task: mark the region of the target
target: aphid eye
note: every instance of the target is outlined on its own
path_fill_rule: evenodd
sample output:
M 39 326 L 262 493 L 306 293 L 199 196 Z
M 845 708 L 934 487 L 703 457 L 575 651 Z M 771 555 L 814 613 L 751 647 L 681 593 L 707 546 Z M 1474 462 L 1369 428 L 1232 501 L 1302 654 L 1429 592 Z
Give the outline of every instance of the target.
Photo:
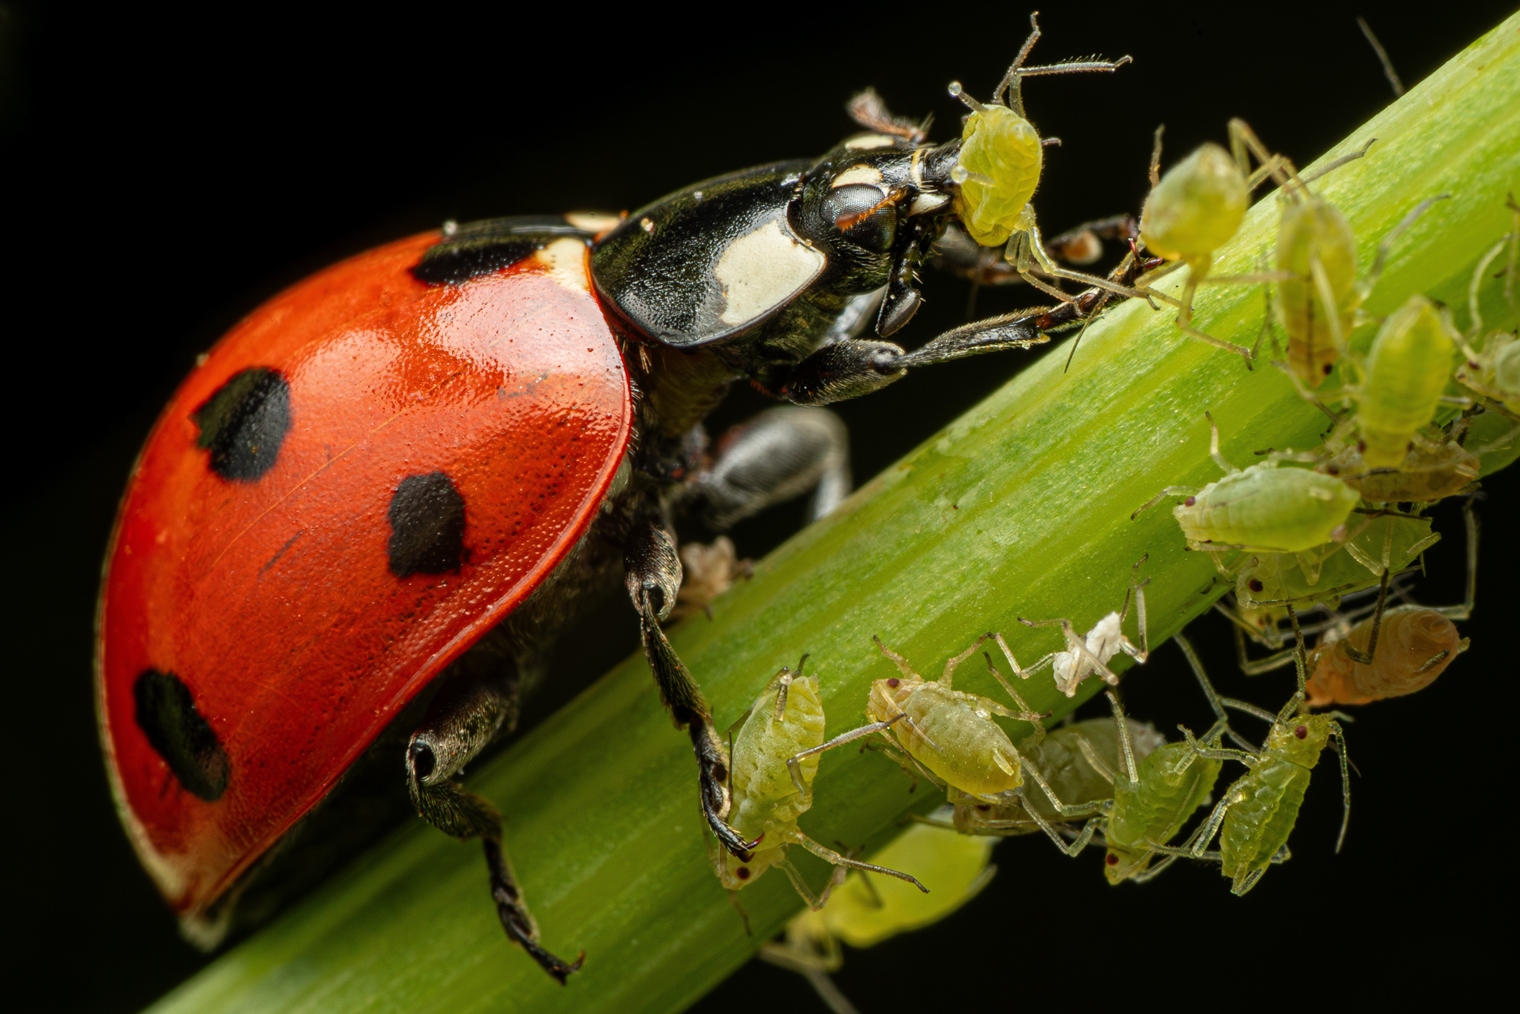
M 1252 579 L 1248 583 L 1250 590 L 1254 592 L 1261 592 L 1264 588 L 1263 584 L 1260 580 Z
M 1294 733 L 1295 737 L 1302 740 L 1307 738 L 1307 728 L 1302 725 L 1295 728 Z
M 888 686 L 895 689 L 900 685 L 900 680 L 897 678 L 890 678 L 886 681 Z
M 987 804 L 977 804 L 975 808 L 979 811 L 984 812 L 990 811 L 991 806 Z
M 1327 467 L 1327 474 L 1334 476 L 1338 476 L 1340 472 L 1339 466 L 1332 465 Z
M 1119 861 L 1119 858 L 1117 854 L 1110 852 L 1106 857 L 1105 861 L 1107 865 L 1112 866 L 1118 865 Z
M 1359 438 L 1357 445 L 1358 454 L 1365 452 L 1367 446 L 1365 440 L 1360 440 Z
M 750 872 L 748 868 L 744 866 L 739 866 L 735 872 L 737 877 L 742 880 L 747 880 L 750 876 Z
M 1333 364 L 1327 364 L 1322 367 L 1322 373 L 1327 376 L 1330 374 L 1333 368 Z
M 884 252 L 891 248 L 895 235 L 897 212 L 885 193 L 877 187 L 864 184 L 850 184 L 832 189 L 822 204 L 823 217 L 853 243 L 873 252 Z
M 1196 502 L 1196 497 L 1190 496 L 1183 501 L 1183 505 L 1189 507 L 1194 506 Z

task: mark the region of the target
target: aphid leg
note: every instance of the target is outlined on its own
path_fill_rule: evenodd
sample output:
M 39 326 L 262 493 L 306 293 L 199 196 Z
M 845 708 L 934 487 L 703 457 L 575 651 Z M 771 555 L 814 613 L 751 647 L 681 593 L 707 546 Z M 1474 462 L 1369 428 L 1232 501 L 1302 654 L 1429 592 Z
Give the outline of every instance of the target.
M 783 859 L 775 864 L 787 874 L 793 886 L 809 907 L 815 911 L 822 908 L 822 901 L 814 894 L 793 864 L 789 860 Z
M 988 670 L 997 682 L 1003 687 L 1020 711 L 1015 712 L 989 701 L 985 703 L 994 706 L 988 709 L 1005 717 L 1013 718 L 1030 723 L 1034 727 L 1030 737 L 1031 745 L 1035 745 L 1042 741 L 1046 733 L 1042 719 L 1048 717 L 1048 713 L 1034 712 L 1008 681 L 993 665 L 989 654 L 983 653 Z
M 956 668 L 976 652 L 989 635 L 984 634 L 975 642 L 961 653 L 947 660 L 941 676 L 938 681 L 942 686 L 948 689 L 953 687 L 953 674 Z
M 1260 165 L 1257 171 L 1248 175 L 1248 188 L 1253 189 L 1269 176 L 1281 187 L 1287 187 L 1291 182 L 1301 188 L 1302 184 L 1292 163 L 1283 156 L 1271 153 L 1243 119 L 1233 118 L 1229 121 L 1228 129 L 1232 154 L 1244 174 L 1249 171 L 1249 155 L 1254 155 Z
M 1130 520 L 1134 520 L 1141 513 L 1155 506 L 1168 497 L 1180 495 L 1189 496 L 1195 494 L 1199 491 L 1199 487 L 1183 486 L 1167 486 L 1156 495 L 1138 508 L 1130 516 Z
M 1027 669 L 1021 667 L 1000 633 L 994 633 L 992 636 L 1001 649 L 1008 660 L 1015 674 L 1026 681 L 1046 665 L 1052 662 L 1058 653 L 1052 652 L 1043 656 Z
M 1111 692 L 1106 692 L 1115 721 L 1116 736 L 1124 763 L 1127 778 L 1130 783 L 1137 783 L 1139 779 L 1132 741 L 1123 708 L 1117 696 Z M 1090 764 L 1103 773 L 1093 761 L 1093 757 L 1088 755 L 1090 750 L 1084 737 L 1078 741 Z M 1109 776 L 1109 781 L 1114 782 L 1113 778 Z
M 1240 471 L 1221 455 L 1219 447 L 1219 430 L 1210 412 L 1206 410 L 1205 417 L 1209 424 L 1211 433 L 1210 442 L 1210 456 L 1215 462 L 1227 475 L 1236 473 Z
M 1085 760 L 1096 773 L 1111 785 L 1116 782 L 1116 774 L 1102 758 L 1098 756 L 1091 744 L 1086 738 L 1077 738 L 1077 745 Z
M 1216 724 L 1206 739 L 1221 731 L 1246 749 L 1254 752 L 1254 746 L 1237 734 L 1230 725 L 1227 713 L 1224 709 L 1224 699 L 1220 698 L 1207 675 L 1190 641 L 1180 633 L 1172 638 L 1186 658 L 1216 718 Z M 1238 705 L 1240 709 L 1271 721 L 1273 716 L 1262 712 L 1251 705 L 1232 700 L 1228 703 Z
M 1025 773 L 1041 790 L 1056 810 L 1065 818 L 1087 816 L 1097 813 L 1105 813 L 1111 806 L 1111 800 L 1107 800 L 1078 804 L 1065 804 L 1057 797 L 1045 778 L 1034 764 L 1026 758 L 1021 757 L 1020 761 Z M 1036 821 L 1041 820 L 1030 805 L 1024 807 Z
M 923 678 L 913 671 L 906 659 L 887 648 L 878 636 L 873 635 L 873 640 L 877 645 L 883 656 L 892 661 L 904 676 L 916 680 Z
M 1253 766 L 1258 760 L 1255 748 L 1247 750 L 1204 745 L 1210 742 L 1217 742 L 1218 737 L 1229 729 L 1227 723 L 1217 721 L 1201 742 L 1186 726 L 1178 725 L 1178 729 L 1183 735 L 1185 740 L 1192 749 L 1195 756 L 1219 760 L 1234 760 L 1248 767 Z
M 912 884 L 917 887 L 924 893 L 929 893 L 929 889 L 912 876 L 906 873 L 852 859 L 830 849 L 804 835 L 800 835 L 798 843 L 817 856 L 837 866 L 845 866 L 858 870 L 877 873 L 894 877 Z
M 1482 333 L 1483 327 L 1479 298 L 1480 283 L 1485 280 L 1489 265 L 1512 241 L 1507 237 L 1488 250 L 1480 260 L 1469 283 L 1468 294 L 1469 318 L 1469 332 L 1474 338 Z M 1468 359 L 1478 358 L 1471 348 L 1461 337 L 1453 337 Z
M 808 789 L 800 775 L 800 760 L 873 734 L 887 731 L 895 722 L 908 717 L 906 712 L 900 712 L 891 719 L 883 722 L 872 723 L 844 733 L 825 743 L 801 752 L 788 758 L 786 763 L 794 786 L 800 794 L 807 796 Z
M 1337 854 L 1341 851 L 1349 824 L 1350 798 L 1349 772 L 1348 770 L 1349 760 L 1343 728 L 1339 722 L 1332 720 L 1329 724 L 1332 735 L 1336 741 L 1341 773 L 1343 796 L 1343 819 L 1340 829 L 1335 850 Z
M 1163 148 L 1163 142 L 1164 124 L 1160 124 L 1156 129 L 1153 136 L 1153 149 L 1148 168 L 1148 178 L 1153 189 L 1159 185 L 1160 179 L 1159 167 Z
M 1137 649 L 1128 639 L 1121 636 L 1120 649 L 1142 664 L 1147 661 L 1149 653 L 1147 612 L 1143 588 L 1150 583 L 1150 577 L 1141 582 L 1136 580 L 1140 566 L 1148 560 L 1148 552 L 1133 564 L 1131 580 L 1119 616 L 1121 627 L 1123 622 L 1127 617 L 1132 593 L 1135 601 L 1137 624 L 1137 631 L 1140 643 Z
M 1464 599 L 1460 606 L 1437 607 L 1436 611 L 1450 619 L 1459 620 L 1469 619 L 1475 606 L 1476 586 L 1476 575 L 1478 564 L 1478 547 L 1480 531 L 1480 525 L 1472 505 L 1474 497 L 1470 495 L 1462 507 L 1467 539 L 1466 556 L 1467 572 Z
M 1436 202 L 1450 198 L 1451 194 L 1442 194 L 1423 201 L 1408 213 L 1383 239 L 1377 247 L 1373 263 L 1366 275 L 1355 283 L 1355 291 L 1358 303 L 1365 300 L 1375 286 L 1385 266 L 1393 245 L 1397 238 L 1431 207 Z
M 1350 162 L 1364 157 L 1378 138 L 1370 138 L 1361 148 L 1342 156 L 1315 170 L 1301 175 L 1301 183 L 1306 184 L 1318 179 Z
M 1390 580 L 1389 568 L 1384 567 L 1380 579 L 1378 601 L 1372 620 L 1367 650 L 1363 651 L 1346 641 L 1340 642 L 1340 648 L 1350 659 L 1363 664 L 1371 664 L 1374 660 L 1381 628 L 1382 619 L 1385 612 Z
M 827 904 L 834 890 L 842 885 L 848 873 L 848 868 L 841 866 L 835 866 L 831 872 L 830 876 L 818 898 L 820 908 Z M 850 858 L 854 858 L 860 850 L 846 850 L 845 855 Z M 870 893 L 875 896 L 874 886 L 867 884 L 870 889 Z M 878 907 L 881 907 L 878 899 Z
M 1189 274 L 1185 282 L 1181 296 L 1179 313 L 1174 322 L 1177 328 L 1189 337 L 1225 350 L 1241 355 L 1249 370 L 1253 351 L 1241 345 L 1218 338 L 1192 325 L 1194 300 L 1199 283 L 1207 276 L 1211 258 L 1204 256 L 1194 259 L 1189 266 Z
M 1083 851 L 1090 842 L 1099 825 L 1103 823 L 1104 818 L 1099 816 L 1087 821 L 1082 830 L 1071 843 L 1067 843 L 1060 834 L 1028 801 L 1024 800 L 1024 810 L 1063 853 L 1074 858 Z M 1032 767 L 1025 770 L 1033 771 Z M 1020 796 L 1024 793 L 1019 790 Z
M 1145 292 L 1098 276 L 1062 268 L 1044 247 L 1038 226 L 1031 223 L 1026 234 L 1027 249 L 1042 272 L 1053 277 L 1075 281 L 1130 298 L 1148 298 Z M 1064 301 L 1072 301 L 1073 297 L 1042 284 L 1021 267 L 1020 274 L 1032 285 Z M 1024 254 L 1021 247 L 1020 258 Z

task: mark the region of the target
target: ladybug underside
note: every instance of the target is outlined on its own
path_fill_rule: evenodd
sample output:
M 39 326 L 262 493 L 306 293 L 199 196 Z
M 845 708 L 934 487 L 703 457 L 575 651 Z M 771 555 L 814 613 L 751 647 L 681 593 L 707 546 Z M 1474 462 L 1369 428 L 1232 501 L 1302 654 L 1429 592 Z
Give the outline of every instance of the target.
M 1057 308 L 954 329 L 910 353 L 884 339 L 906 324 L 919 300 L 912 273 L 954 216 L 956 142 L 931 148 L 917 134 L 890 130 L 854 137 L 817 161 L 781 163 L 692 186 L 619 221 L 577 217 L 497 220 L 402 240 L 331 267 L 277 296 L 232 329 L 183 384 L 154 429 L 134 471 L 114 533 L 100 605 L 97 685 L 102 732 L 119 809 L 140 856 L 193 938 L 209 946 L 221 938 L 240 895 L 249 921 L 320 874 L 334 827 L 357 843 L 395 811 L 356 803 L 401 773 L 414 810 L 451 835 L 483 839 L 498 910 L 507 933 L 561 980 L 577 967 L 546 952 L 500 851 L 500 816 L 455 780 L 464 765 L 516 724 L 519 698 L 540 676 L 546 647 L 578 605 L 621 580 L 640 619 L 643 643 L 663 699 L 697 748 L 704 814 L 725 847 L 743 857 L 749 847 L 727 826 L 726 754 L 700 690 L 661 632 L 683 582 L 672 520 L 694 510 L 719 529 L 780 500 L 814 490 L 814 516 L 828 512 L 850 488 L 845 432 L 819 405 L 870 392 L 901 378 L 909 367 L 1047 341 L 1044 331 L 1078 321 L 1108 298 L 1096 288 Z M 742 426 L 709 458 L 701 422 L 736 379 L 799 407 L 775 409 Z M 262 862 L 263 900 L 243 891 Z M 301 834 L 272 849 L 308 814 Z

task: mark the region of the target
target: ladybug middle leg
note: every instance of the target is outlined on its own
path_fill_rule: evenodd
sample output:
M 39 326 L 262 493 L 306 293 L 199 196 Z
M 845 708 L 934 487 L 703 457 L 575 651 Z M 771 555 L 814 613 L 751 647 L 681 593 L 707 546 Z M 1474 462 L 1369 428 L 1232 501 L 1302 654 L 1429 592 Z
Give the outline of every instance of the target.
M 491 890 L 504 931 L 552 976 L 562 983 L 583 964 L 584 952 L 572 963 L 565 962 L 539 945 L 539 930 L 526 905 L 502 845 L 502 816 L 489 801 L 461 787 L 455 776 L 499 734 L 515 726 L 520 702 L 520 685 L 515 665 L 474 672 L 465 671 L 448 680 L 435 698 L 422 725 L 411 736 L 406 754 L 407 787 L 418 814 L 447 834 L 463 840 L 481 838 L 489 872 Z

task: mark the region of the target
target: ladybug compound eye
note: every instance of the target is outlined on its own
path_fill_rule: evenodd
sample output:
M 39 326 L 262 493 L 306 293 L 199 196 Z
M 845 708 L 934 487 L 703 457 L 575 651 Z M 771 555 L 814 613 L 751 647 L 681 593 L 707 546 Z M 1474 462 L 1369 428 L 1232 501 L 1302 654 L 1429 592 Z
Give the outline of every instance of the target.
M 413 773 L 417 781 L 424 781 L 432 774 L 436 767 L 436 755 L 427 743 L 421 741 L 417 741 L 412 744 L 410 752 L 410 760 Z
M 852 243 L 871 251 L 881 253 L 890 249 L 895 238 L 897 219 L 896 202 L 879 188 L 868 184 L 848 184 L 833 188 L 823 202 L 822 209 L 824 219 L 829 222 Z

